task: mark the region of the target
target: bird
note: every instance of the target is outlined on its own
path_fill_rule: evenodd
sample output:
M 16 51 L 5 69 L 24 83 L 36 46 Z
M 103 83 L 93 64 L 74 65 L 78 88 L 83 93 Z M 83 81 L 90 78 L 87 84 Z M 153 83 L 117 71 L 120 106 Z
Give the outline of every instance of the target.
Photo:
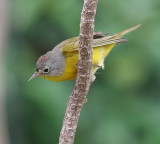
M 77 74 L 77 70 L 76 66 L 78 59 L 78 49 L 79 37 L 74 37 L 69 39 L 68 39 L 60 43 L 56 46 L 50 51 L 49 51 L 45 54 L 39 57 L 37 61 L 35 71 L 28 81 L 29 81 L 36 77 L 40 77 L 53 81 L 57 82 L 75 79 Z M 93 42 L 92 46 L 93 50 L 92 61 L 92 67 L 91 74 L 94 75 L 98 69 L 102 68 L 103 70 L 104 68 L 104 61 L 114 46 L 118 43 L 126 42 L 127 40 L 121 37 L 126 34 L 140 27 L 140 24 L 135 26 L 118 33 L 115 34 L 111 36 L 107 34 L 102 34 L 99 32 L 94 33 L 93 38 Z

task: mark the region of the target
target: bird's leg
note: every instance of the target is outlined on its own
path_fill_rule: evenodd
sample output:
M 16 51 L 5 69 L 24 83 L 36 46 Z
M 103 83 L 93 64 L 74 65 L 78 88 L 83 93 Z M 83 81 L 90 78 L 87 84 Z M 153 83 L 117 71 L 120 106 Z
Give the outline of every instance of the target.
M 93 73 L 91 76 L 91 80 L 90 84 L 91 84 L 95 81 L 96 77 Z
M 92 66 L 100 68 L 103 66 L 96 64 L 92 64 Z

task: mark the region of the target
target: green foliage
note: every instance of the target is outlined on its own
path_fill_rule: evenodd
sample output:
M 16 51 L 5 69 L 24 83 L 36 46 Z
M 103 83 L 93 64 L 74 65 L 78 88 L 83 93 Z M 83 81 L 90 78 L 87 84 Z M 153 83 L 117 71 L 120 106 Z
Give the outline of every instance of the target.
M 111 1 L 101 0 L 99 2 L 95 24 L 95 31 L 101 31 L 105 33 L 116 33 L 140 23 L 143 25 L 140 28 L 126 36 L 129 42 L 117 45 L 106 59 L 106 68 L 97 72 L 97 79 L 91 87 L 88 97 L 88 101 L 85 105 L 81 114 L 75 141 L 76 144 L 160 144 L 160 139 L 159 135 L 160 131 L 160 89 L 160 51 L 159 44 L 160 46 L 159 35 L 160 31 L 159 27 L 160 23 L 159 14 L 159 0 L 145 0 L 137 1 L 127 0 Z M 82 1 L 76 0 L 21 0 L 12 0 L 10 4 L 10 38 L 6 55 L 7 66 L 6 68 L 7 104 L 9 129 L 11 140 L 11 144 L 50 144 L 58 143 L 59 134 L 61 127 L 67 101 L 74 85 L 74 81 L 70 81 L 57 83 L 48 81 L 44 79 L 38 78 L 28 83 L 28 79 L 33 72 L 36 60 L 41 55 L 52 49 L 55 45 L 64 40 L 79 34 L 79 29 L 80 15 L 82 8 Z

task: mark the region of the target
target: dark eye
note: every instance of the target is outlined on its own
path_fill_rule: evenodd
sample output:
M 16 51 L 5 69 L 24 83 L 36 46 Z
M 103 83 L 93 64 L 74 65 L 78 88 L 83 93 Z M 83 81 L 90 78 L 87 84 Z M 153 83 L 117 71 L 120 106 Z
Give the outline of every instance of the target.
M 44 73 L 48 73 L 49 72 L 49 68 L 44 68 L 43 71 Z

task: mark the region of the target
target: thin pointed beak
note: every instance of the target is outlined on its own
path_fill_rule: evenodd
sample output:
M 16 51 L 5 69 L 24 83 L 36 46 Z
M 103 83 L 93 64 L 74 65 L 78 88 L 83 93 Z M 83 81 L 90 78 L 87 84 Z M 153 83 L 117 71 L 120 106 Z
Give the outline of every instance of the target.
M 29 81 L 36 77 L 40 76 L 40 74 L 36 72 L 29 78 L 28 82 Z

